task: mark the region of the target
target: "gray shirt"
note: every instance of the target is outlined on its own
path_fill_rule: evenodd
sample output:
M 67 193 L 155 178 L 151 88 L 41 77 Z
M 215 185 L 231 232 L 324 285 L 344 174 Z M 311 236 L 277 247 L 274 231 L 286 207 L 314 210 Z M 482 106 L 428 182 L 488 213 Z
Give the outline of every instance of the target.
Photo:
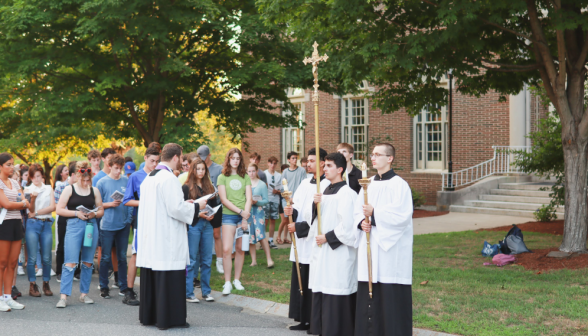
M 212 183 L 216 188 L 217 185 L 217 181 L 218 177 L 222 172 L 222 166 L 213 162 L 212 163 L 210 167 L 208 167 L 210 176 Z
M 266 175 L 263 170 L 258 169 L 257 174 L 258 172 L 258 178 L 261 180 L 267 185 L 267 179 Z
M 305 179 L 307 174 L 305 169 L 301 167 L 297 167 L 297 169 L 293 171 L 289 168 L 285 169 L 282 173 L 282 179 L 286 179 L 288 183 L 288 187 L 289 191 L 295 193 L 297 189 L 301 182 Z

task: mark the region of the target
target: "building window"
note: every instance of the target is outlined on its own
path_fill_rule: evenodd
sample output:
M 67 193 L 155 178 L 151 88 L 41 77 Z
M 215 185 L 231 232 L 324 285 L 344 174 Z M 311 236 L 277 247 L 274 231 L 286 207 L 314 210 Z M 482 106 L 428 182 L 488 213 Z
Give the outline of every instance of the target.
M 354 163 L 358 164 L 361 162 L 365 162 L 368 142 L 368 100 L 364 98 L 344 98 L 342 101 L 342 111 L 341 115 L 342 119 L 341 126 L 342 124 L 342 141 L 351 144 L 354 148 Z
M 293 151 L 299 154 L 298 156 L 299 160 L 304 154 L 304 108 L 304 103 L 294 103 L 295 109 L 294 113 L 298 114 L 297 115 L 298 124 L 294 126 L 286 128 L 282 128 L 282 163 L 287 162 L 287 153 Z M 286 110 L 282 112 L 285 117 L 291 115 L 292 111 Z
M 427 169 L 432 170 L 443 170 L 447 168 L 446 151 L 447 117 L 447 111 L 445 107 L 442 107 L 440 112 L 435 112 L 428 108 L 424 109 L 414 118 L 415 160 L 415 169 L 423 170 Z

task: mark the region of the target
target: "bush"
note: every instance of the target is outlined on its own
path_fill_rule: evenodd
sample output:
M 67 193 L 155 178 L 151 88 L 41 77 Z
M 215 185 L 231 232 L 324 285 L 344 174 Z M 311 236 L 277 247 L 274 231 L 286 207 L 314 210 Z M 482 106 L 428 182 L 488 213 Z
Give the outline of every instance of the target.
M 421 206 L 425 204 L 426 200 L 426 199 L 422 192 L 420 192 L 411 187 L 412 196 L 413 204 L 413 208 L 416 208 Z
M 543 205 L 538 209 L 534 212 L 534 216 L 537 221 L 542 222 L 549 222 L 553 220 L 557 219 L 556 211 L 555 207 L 551 204 L 547 205 Z

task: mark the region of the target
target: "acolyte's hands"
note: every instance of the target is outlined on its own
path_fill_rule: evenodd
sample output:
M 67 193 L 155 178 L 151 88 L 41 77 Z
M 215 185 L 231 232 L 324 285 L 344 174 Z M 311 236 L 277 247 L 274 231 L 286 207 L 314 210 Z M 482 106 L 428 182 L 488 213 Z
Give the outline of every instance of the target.
M 316 204 L 321 202 L 322 194 L 314 194 L 313 199 L 314 203 Z
M 292 206 L 286 206 L 284 209 L 284 215 L 290 217 L 288 216 L 292 216 L 293 212 L 293 210 Z
M 288 230 L 290 233 L 294 233 L 295 231 L 295 223 L 291 223 L 289 224 L 288 225 Z
M 367 233 L 369 233 L 371 230 L 371 223 L 369 221 L 363 220 L 361 226 L 362 230 Z
M 367 205 L 363 205 L 363 212 L 364 216 L 371 217 L 373 213 L 373 209 L 374 209 L 372 205 L 368 204 Z
M 316 237 L 316 241 L 317 245 L 321 246 L 323 244 L 327 242 L 326 237 L 325 235 L 320 235 Z

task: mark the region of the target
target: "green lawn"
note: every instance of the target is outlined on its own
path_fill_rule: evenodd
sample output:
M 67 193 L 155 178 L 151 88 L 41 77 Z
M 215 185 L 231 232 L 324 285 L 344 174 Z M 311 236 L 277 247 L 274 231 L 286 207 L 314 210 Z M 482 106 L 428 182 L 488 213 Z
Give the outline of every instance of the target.
M 413 281 L 413 310 L 415 327 L 463 335 L 588 335 L 588 323 L 585 319 L 588 313 L 588 270 L 562 270 L 539 274 L 516 265 L 507 267 L 483 266 L 482 263 L 490 260 L 480 255 L 483 240 L 495 242 L 504 237 L 504 232 L 468 232 L 421 235 L 414 237 Z M 291 264 L 288 260 L 289 248 L 271 251 L 276 267 L 271 270 L 267 269 L 264 255 L 258 250 L 258 267 L 250 268 L 251 258 L 246 256 L 242 281 L 247 291 L 234 293 L 288 304 Z M 525 241 L 530 249 L 553 247 L 559 244 L 561 237 L 534 233 L 525 233 Z M 213 289 L 221 291 L 224 279 L 213 267 L 211 282 Z M 418 285 L 425 280 L 429 281 L 426 286 Z

